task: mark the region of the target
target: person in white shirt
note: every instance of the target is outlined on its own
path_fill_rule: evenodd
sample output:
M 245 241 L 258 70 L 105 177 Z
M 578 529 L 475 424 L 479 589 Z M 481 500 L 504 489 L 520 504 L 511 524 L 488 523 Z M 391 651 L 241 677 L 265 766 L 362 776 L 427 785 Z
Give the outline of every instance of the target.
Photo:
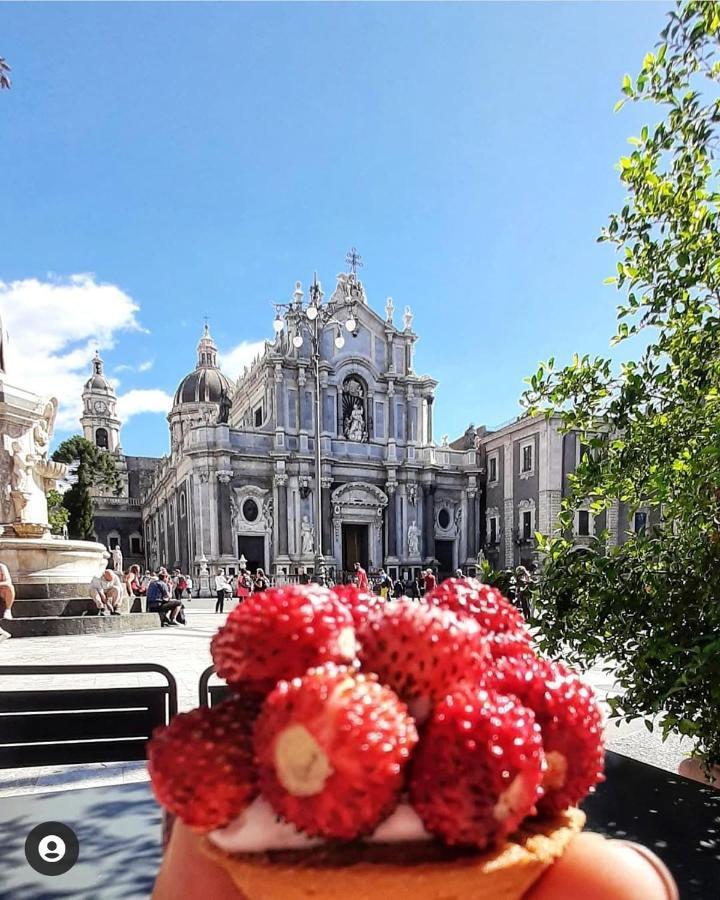
M 98 615 L 104 615 L 106 610 L 112 615 L 120 615 L 120 608 L 123 592 L 123 585 L 117 573 L 111 569 L 107 569 L 99 576 L 95 577 L 91 580 L 89 590 L 91 599 L 95 602 L 98 610 Z
M 4 564 L 0 562 L 0 600 L 3 601 L 4 607 L 2 618 L 8 620 L 13 618 L 11 610 L 15 597 L 15 590 L 8 567 Z M 8 632 L 0 628 L 0 642 L 13 636 Z
M 219 569 L 215 577 L 216 598 L 215 613 L 222 613 L 224 610 L 224 601 L 232 595 L 232 588 L 226 577 L 223 569 Z

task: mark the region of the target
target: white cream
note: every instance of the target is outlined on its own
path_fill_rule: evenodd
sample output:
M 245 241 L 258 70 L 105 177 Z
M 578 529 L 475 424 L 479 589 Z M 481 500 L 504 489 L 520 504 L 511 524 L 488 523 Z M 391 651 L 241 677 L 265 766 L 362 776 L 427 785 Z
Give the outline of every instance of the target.
M 311 838 L 296 829 L 292 824 L 279 820 L 269 803 L 263 797 L 257 797 L 244 812 L 224 828 L 214 830 L 207 835 L 211 842 L 227 853 L 260 853 L 272 850 L 305 850 L 324 844 L 323 838 Z M 396 843 L 406 841 L 422 841 L 431 839 L 417 814 L 408 803 L 401 803 L 391 815 L 381 823 L 372 835 L 364 839 L 371 843 Z

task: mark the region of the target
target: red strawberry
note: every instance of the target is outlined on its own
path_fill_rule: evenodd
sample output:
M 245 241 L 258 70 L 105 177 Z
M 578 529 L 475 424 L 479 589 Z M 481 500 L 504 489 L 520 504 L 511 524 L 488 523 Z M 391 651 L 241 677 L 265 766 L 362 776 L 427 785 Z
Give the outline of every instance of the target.
M 370 676 L 362 675 L 351 669 L 329 665 L 308 672 L 304 677 L 281 682 L 267 698 L 255 726 L 254 741 L 261 791 L 279 815 L 309 835 L 348 840 L 372 833 L 381 820 L 395 810 L 403 785 L 403 770 L 417 741 L 416 726 L 397 696 Z
M 446 843 L 474 845 L 481 848 L 495 844 L 514 831 L 525 817 L 533 813 L 541 791 L 543 760 L 540 732 L 532 712 L 519 704 L 516 699 L 481 689 L 461 689 L 449 695 L 437 707 L 415 755 L 410 782 L 410 800 L 428 831 L 441 837 Z
M 288 585 L 252 595 L 230 613 L 225 624 L 212 639 L 211 650 L 218 674 L 232 684 L 246 683 L 266 692 L 272 689 L 278 680 L 302 675 L 308 668 L 328 662 L 344 663 L 355 659 L 356 645 L 352 617 L 348 609 L 328 590 L 315 585 Z
M 460 619 L 450 611 L 405 599 L 400 599 L 370 612 L 366 626 L 359 634 L 361 646 L 359 654 L 363 670 L 376 673 L 380 681 L 394 690 L 410 707 L 412 713 L 419 722 L 426 718 L 432 706 L 462 682 L 478 684 L 491 661 L 487 645 L 478 626 L 469 619 Z
M 486 636 L 493 659 L 499 659 L 505 657 L 537 657 L 532 642 L 532 637 L 526 629 L 516 629 L 518 630 L 491 633 Z
M 208 831 L 225 825 L 242 812 L 257 794 L 256 780 L 253 763 L 252 726 L 244 696 L 233 696 L 212 708 L 202 707 L 177 715 L 168 726 L 157 729 L 148 745 L 148 766 L 154 792 L 159 802 L 189 826 L 200 831 Z
M 470 580 L 451 578 L 444 581 L 424 597 L 427 602 L 449 609 L 457 613 L 462 613 L 474 618 L 483 629 L 490 632 L 501 632 L 522 629 L 525 623 L 522 615 L 498 590 L 476 580 Z
M 364 624 L 371 609 L 383 604 L 381 598 L 369 592 L 359 590 L 355 585 L 340 585 L 333 588 L 334 595 L 350 610 L 354 623 L 356 629 L 359 630 Z
M 580 802 L 598 781 L 603 779 L 603 716 L 590 688 L 572 671 L 561 664 L 526 657 L 522 659 L 501 659 L 488 680 L 497 690 L 516 696 L 524 705 L 532 709 L 541 728 L 544 751 L 548 767 L 543 780 L 545 794 L 538 807 L 542 813 L 556 813 Z

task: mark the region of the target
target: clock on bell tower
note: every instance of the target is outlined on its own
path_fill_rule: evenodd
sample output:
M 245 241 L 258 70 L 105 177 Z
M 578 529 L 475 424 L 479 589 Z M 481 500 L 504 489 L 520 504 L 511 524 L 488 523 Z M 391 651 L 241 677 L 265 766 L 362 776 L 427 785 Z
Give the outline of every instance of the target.
M 121 422 L 117 417 L 116 408 L 117 399 L 114 389 L 104 374 L 104 363 L 96 350 L 92 363 L 92 375 L 85 384 L 83 392 L 83 414 L 80 421 L 83 428 L 84 437 L 99 447 L 116 454 L 121 454 L 120 434 Z

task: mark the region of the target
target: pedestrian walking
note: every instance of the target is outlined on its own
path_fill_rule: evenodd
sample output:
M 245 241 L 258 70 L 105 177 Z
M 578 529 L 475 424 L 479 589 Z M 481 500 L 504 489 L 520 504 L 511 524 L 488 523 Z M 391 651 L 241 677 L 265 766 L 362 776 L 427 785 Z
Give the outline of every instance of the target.
M 232 595 L 232 588 L 225 575 L 224 569 L 220 568 L 215 577 L 216 600 L 215 613 L 224 613 L 224 601 Z

